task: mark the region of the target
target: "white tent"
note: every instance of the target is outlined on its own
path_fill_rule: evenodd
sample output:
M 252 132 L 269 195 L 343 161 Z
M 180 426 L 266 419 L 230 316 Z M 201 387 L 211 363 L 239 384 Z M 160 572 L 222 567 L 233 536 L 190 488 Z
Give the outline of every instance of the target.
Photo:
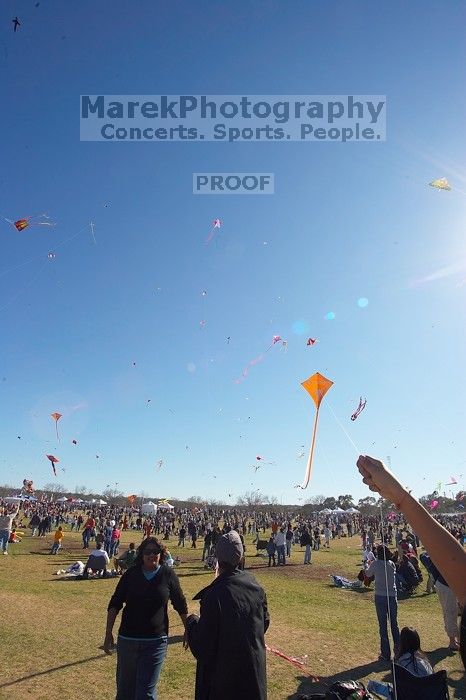
M 157 509 L 157 505 L 155 504 L 151 501 L 148 502 L 143 504 L 142 507 L 142 513 L 145 514 L 149 515 L 153 515 L 156 513 Z
M 171 511 L 174 510 L 174 506 L 165 501 L 158 503 L 158 508 L 161 510 L 167 510 Z
M 55 502 L 60 503 L 64 503 L 68 501 L 68 498 L 64 496 L 60 498 Z
M 321 514 L 328 515 L 332 513 L 332 510 L 331 510 L 327 508 L 320 511 Z
M 93 499 L 89 502 L 92 504 L 97 505 L 107 505 L 107 504 L 104 500 L 100 499 Z
M 342 509 L 338 507 L 330 511 L 334 514 L 342 514 L 346 512 Z
M 352 507 L 344 511 L 348 514 L 358 514 L 359 512 L 356 508 Z

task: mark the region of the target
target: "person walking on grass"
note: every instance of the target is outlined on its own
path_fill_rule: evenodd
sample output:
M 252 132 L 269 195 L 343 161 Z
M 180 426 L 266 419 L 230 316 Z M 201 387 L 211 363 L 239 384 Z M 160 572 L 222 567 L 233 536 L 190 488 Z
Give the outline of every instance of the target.
M 301 547 L 305 547 L 304 564 L 311 564 L 311 556 L 312 538 L 307 526 L 305 525 L 302 532 L 300 542 Z
M 62 526 L 59 526 L 54 535 L 54 541 L 51 550 L 50 554 L 57 554 L 57 553 L 61 547 L 61 543 L 64 536 Z

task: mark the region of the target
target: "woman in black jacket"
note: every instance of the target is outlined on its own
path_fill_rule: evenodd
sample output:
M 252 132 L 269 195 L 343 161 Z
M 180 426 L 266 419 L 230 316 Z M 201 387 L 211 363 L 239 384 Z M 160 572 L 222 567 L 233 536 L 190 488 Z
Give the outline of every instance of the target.
M 107 624 L 104 645 L 104 649 L 108 654 L 114 645 L 113 628 L 116 617 L 124 605 L 117 643 L 117 691 L 116 700 L 137 700 L 141 698 L 156 700 L 156 686 L 166 654 L 168 641 L 168 601 L 169 599 L 185 625 L 187 616 L 187 604 L 177 576 L 173 569 L 165 566 L 166 549 L 155 537 L 148 537 L 140 546 L 134 565 L 123 574 L 108 605 Z

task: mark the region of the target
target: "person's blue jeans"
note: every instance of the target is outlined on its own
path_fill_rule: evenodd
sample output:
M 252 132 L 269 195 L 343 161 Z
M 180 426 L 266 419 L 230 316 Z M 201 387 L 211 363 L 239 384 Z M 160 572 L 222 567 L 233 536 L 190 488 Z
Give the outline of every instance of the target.
M 10 534 L 10 531 L 6 529 L 1 529 L 0 532 L 0 548 L 2 548 L 5 553 L 8 549 L 8 542 Z
M 311 563 L 311 546 L 312 545 L 309 544 L 305 545 L 304 564 Z
M 61 547 L 60 542 L 54 542 L 52 546 L 51 553 L 52 554 L 57 554 L 60 548 Z
M 157 696 L 156 686 L 167 651 L 168 640 L 167 636 L 145 641 L 140 641 L 128 639 L 124 639 L 119 636 L 117 642 L 117 669 L 116 673 L 117 687 L 116 700 L 156 700 Z
M 286 562 L 285 557 L 285 545 L 281 545 L 277 546 L 277 564 L 280 565 L 285 565 Z
M 292 541 L 291 540 L 287 540 L 286 543 L 286 556 L 289 557 L 291 556 Z
M 397 599 L 393 596 L 375 595 L 375 605 L 379 626 L 381 655 L 386 659 L 389 660 L 391 656 L 387 621 L 390 613 L 391 630 L 395 651 L 399 647 L 400 635 L 397 619 Z

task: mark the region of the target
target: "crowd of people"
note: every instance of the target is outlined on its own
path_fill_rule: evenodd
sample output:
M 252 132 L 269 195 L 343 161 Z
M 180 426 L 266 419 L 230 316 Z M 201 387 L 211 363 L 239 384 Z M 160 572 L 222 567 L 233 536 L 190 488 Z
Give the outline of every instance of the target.
M 197 661 L 195 700 L 211 698 L 266 699 L 265 634 L 270 622 L 265 591 L 250 573 L 244 570 L 245 554 L 244 537 L 251 534 L 258 550 L 264 549 L 270 566 L 285 567 L 295 545 L 304 549 L 304 564 L 312 564 L 312 552 L 331 547 L 335 539 L 360 534 L 364 565 L 364 580 L 375 585 L 374 601 L 380 636 L 380 661 L 394 661 L 415 676 L 431 675 L 434 671 L 422 651 L 418 633 L 411 626 L 398 630 L 398 595 L 412 593 L 424 578 L 419 563 L 425 568 L 427 592 L 436 591 L 441 604 L 451 652 L 460 650 L 464 663 L 466 659 L 465 619 L 458 627 L 458 604 L 462 610 L 466 601 L 466 554 L 463 547 L 465 532 L 462 518 L 437 521 L 405 490 L 382 463 L 369 457 L 361 457 L 357 462 L 364 482 L 396 506 L 398 514 L 388 520 L 373 516 L 347 515 L 337 517 L 320 513 L 252 511 L 236 509 L 181 509 L 147 515 L 132 507 L 96 506 L 83 513 L 75 510 L 72 505 L 36 502 L 23 504 L 21 517 L 19 507 L 4 508 L 0 520 L 0 544 L 5 555 L 18 528 L 30 528 L 33 536 L 46 537 L 55 527 L 51 553 L 56 554 L 62 545 L 65 526 L 81 533 L 84 550 L 89 550 L 91 540 L 96 541 L 82 575 L 85 579 L 93 568 L 104 574 L 112 562 L 120 578 L 108 606 L 104 648 L 109 654 L 114 646 L 113 628 L 119 612 L 123 611 L 117 642 L 117 700 L 130 700 L 141 697 L 154 698 L 168 643 L 168 602 L 178 613 L 185 629 L 184 646 L 192 651 Z M 181 547 L 197 548 L 198 538 L 203 539 L 202 560 L 216 571 L 214 581 L 195 596 L 200 602 L 200 616 L 189 615 L 186 600 L 166 544 L 172 539 Z M 123 554 L 119 554 L 121 531 L 139 532 L 140 543 L 133 542 Z

